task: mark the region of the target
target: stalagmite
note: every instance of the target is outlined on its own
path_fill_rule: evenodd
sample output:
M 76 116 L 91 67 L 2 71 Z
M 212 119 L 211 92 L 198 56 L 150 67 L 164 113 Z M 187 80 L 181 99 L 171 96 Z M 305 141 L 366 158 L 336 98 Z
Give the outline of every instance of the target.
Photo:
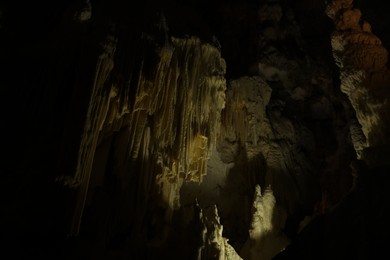
M 282 232 L 282 228 L 284 225 L 285 217 L 277 207 L 275 198 L 270 187 L 268 187 L 262 195 L 260 185 L 256 185 L 253 201 L 252 210 L 252 217 L 248 240 L 245 245 L 241 253 L 244 259 L 270 259 L 283 249 L 289 242 L 287 238 Z
M 208 208 L 201 212 L 201 217 L 204 224 L 204 230 L 203 243 L 204 243 L 199 252 L 198 259 L 201 260 L 215 259 L 218 260 L 242 260 L 242 259 L 228 242 L 227 238 L 223 237 L 223 225 L 221 225 L 217 207 L 215 205 Z

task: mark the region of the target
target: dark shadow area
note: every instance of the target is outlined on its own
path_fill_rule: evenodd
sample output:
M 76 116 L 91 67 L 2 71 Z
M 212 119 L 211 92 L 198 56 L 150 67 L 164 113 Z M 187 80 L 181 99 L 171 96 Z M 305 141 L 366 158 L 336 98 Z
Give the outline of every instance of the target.
M 360 175 L 357 180 L 356 188 L 335 206 L 332 210 L 325 214 L 321 215 L 314 219 L 284 251 L 273 259 L 377 259 L 382 257 L 387 251 L 387 245 L 390 241 L 387 235 L 390 230 L 390 226 L 387 220 L 390 215 L 390 209 L 389 204 L 386 198 L 390 195 L 387 187 L 390 180 L 388 173 L 389 169 L 388 164 L 381 167 L 377 167 L 369 169 L 361 169 Z

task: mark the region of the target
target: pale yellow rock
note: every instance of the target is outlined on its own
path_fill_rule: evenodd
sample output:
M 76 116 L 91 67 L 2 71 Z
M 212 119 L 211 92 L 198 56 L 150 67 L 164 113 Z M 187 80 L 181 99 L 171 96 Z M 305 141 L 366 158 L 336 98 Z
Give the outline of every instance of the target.
M 285 217 L 277 208 L 276 201 L 272 191 L 269 186 L 262 195 L 260 185 L 256 185 L 252 208 L 252 218 L 249 233 L 249 238 L 240 254 L 246 259 L 251 260 L 257 259 L 264 260 L 270 260 L 277 254 L 286 247 L 289 241 L 285 235 L 281 231 L 284 225 Z
M 202 248 L 199 251 L 198 259 L 203 260 L 211 259 L 226 260 L 242 260 L 242 259 L 228 242 L 229 240 L 222 235 L 223 231 L 223 225 L 221 225 L 217 207 L 215 205 L 210 207 L 203 211 L 201 215 L 204 226 L 204 239 Z

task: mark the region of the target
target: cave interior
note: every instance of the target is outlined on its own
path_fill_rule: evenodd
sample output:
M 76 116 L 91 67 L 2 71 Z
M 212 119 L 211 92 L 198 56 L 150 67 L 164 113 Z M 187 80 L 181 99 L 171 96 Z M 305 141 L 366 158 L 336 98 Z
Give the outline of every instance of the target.
M 120 0 L 20 1 L 5 0 L 0 3 L 0 60 L 3 69 L 0 77 L 2 114 L 0 156 L 2 214 L 0 219 L 2 254 L 17 259 L 36 257 L 55 259 L 232 259 L 383 259 L 390 241 L 390 205 L 389 201 L 390 169 L 390 75 L 387 51 L 390 47 L 390 15 L 386 2 L 377 0 L 207 0 L 146 0 L 141 2 Z

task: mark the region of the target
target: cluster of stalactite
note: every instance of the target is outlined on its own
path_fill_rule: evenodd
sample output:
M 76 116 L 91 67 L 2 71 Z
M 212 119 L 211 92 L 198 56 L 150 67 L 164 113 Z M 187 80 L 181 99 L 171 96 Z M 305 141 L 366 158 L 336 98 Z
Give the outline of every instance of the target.
M 79 190 L 79 197 L 76 203 L 76 210 L 72 233 L 77 233 L 88 191 L 90 179 L 93 172 L 94 158 L 98 143 L 108 134 L 125 127 L 126 136 L 125 155 L 127 163 L 142 161 L 140 168 L 145 179 L 150 179 L 145 183 L 155 183 L 159 187 L 161 203 L 171 211 L 179 207 L 179 194 L 181 185 L 185 181 L 201 182 L 206 173 L 210 149 L 214 146 L 219 133 L 220 113 L 224 106 L 226 83 L 224 76 L 227 67 L 218 49 L 209 44 L 203 43 L 197 38 L 193 37 L 184 39 L 172 38 L 165 45 L 158 49 L 158 59 L 151 73 L 145 73 L 141 64 L 134 100 L 130 100 L 129 90 L 109 79 L 115 63 L 114 57 L 117 39 L 110 35 L 103 44 L 103 51 L 98 59 L 84 128 L 80 144 L 76 170 L 74 176 L 59 177 L 66 184 Z
M 158 163 L 162 170 L 157 176 L 157 182 L 159 183 L 164 201 L 171 209 L 178 208 L 180 187 L 183 181 L 194 181 L 201 182 L 206 172 L 207 161 L 209 156 L 209 150 L 214 144 L 219 131 L 220 120 L 219 122 L 220 112 L 224 105 L 224 93 L 226 86 L 224 75 L 225 71 L 225 64 L 218 50 L 210 45 L 202 44 L 195 37 L 183 40 L 173 39 L 172 46 L 167 46 L 161 49 L 160 54 L 161 59 L 156 71 L 154 81 L 150 80 L 141 76 L 138 87 L 133 116 L 136 121 L 130 125 L 135 128 L 131 130 L 135 134 L 143 133 L 145 127 L 142 123 L 148 115 L 153 116 L 153 125 L 150 130 L 153 134 L 154 144 L 153 150 L 158 159 Z M 144 154 L 138 155 L 138 143 L 140 139 L 135 138 L 132 142 L 133 159 L 140 156 L 144 159 Z

